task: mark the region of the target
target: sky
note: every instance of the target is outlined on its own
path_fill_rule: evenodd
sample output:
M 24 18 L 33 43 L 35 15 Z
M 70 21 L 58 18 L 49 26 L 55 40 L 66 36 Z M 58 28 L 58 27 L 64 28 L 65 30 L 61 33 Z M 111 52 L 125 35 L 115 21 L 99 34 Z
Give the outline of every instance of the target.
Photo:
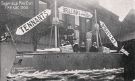
M 135 0 L 99 0 L 99 4 L 105 8 L 109 10 L 115 14 L 119 16 L 119 20 L 122 21 L 128 13 L 130 10 L 134 8 L 135 10 Z

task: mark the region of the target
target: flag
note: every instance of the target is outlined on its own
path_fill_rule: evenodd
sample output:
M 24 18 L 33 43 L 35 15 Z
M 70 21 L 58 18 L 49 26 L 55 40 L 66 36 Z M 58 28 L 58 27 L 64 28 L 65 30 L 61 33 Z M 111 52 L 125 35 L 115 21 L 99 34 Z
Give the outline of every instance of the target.
M 104 22 L 100 21 L 100 24 L 103 30 L 106 34 L 112 43 L 115 47 L 118 47 L 118 43 L 117 42 L 107 27 Z
M 120 50 L 121 52 L 128 56 L 129 55 L 128 50 L 127 52 L 124 48 L 124 45 Z

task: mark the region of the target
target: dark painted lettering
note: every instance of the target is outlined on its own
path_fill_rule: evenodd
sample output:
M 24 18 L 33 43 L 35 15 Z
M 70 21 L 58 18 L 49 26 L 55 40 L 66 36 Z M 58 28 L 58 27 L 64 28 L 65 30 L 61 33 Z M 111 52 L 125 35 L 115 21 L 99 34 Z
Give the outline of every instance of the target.
M 23 27 L 18 28 L 22 30 L 22 32 L 24 32 Z
M 36 16 L 34 19 L 36 23 L 39 23 L 40 22 L 38 18 Z
M 29 28 L 32 28 L 33 26 L 31 22 L 28 22 L 27 25 Z
M 68 13 L 68 8 L 64 8 L 63 11 L 64 13 Z
M 43 13 L 42 13 L 36 17 L 41 21 L 44 19 L 42 17 Z
M 23 26 L 26 32 L 27 31 L 29 30 L 26 24 L 23 25 Z
M 34 27 L 37 23 L 33 20 L 29 21 L 31 22 Z
M 46 13 L 44 13 L 43 16 L 44 19 L 43 20 L 49 15 Z

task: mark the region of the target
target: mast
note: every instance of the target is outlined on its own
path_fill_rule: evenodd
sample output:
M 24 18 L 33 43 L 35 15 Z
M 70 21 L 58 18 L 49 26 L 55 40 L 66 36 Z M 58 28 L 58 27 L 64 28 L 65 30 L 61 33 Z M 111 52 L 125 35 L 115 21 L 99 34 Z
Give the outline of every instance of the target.
M 55 34 L 54 32 L 55 36 L 55 48 L 59 47 L 57 45 L 57 0 L 55 0 L 55 18 L 54 16 L 55 22 Z
M 96 32 L 96 36 L 97 48 L 99 48 L 99 26 L 97 22 L 97 13 L 95 8 L 95 24 Z
M 11 37 L 12 42 L 14 47 L 15 47 L 17 53 L 18 51 L 17 46 L 13 36 L 7 24 L 6 27 L 6 28 L 8 32 Z

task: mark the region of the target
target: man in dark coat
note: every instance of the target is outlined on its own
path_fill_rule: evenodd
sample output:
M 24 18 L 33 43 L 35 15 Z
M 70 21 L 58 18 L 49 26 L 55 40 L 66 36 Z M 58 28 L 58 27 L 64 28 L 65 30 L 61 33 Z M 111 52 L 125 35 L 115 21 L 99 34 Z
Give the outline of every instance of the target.
M 124 57 L 124 81 L 133 81 L 134 78 L 135 80 L 135 39 L 134 39 L 127 41 L 123 42 L 124 48 L 127 52 L 128 50 L 129 55 L 128 56 L 126 55 L 122 56 Z

